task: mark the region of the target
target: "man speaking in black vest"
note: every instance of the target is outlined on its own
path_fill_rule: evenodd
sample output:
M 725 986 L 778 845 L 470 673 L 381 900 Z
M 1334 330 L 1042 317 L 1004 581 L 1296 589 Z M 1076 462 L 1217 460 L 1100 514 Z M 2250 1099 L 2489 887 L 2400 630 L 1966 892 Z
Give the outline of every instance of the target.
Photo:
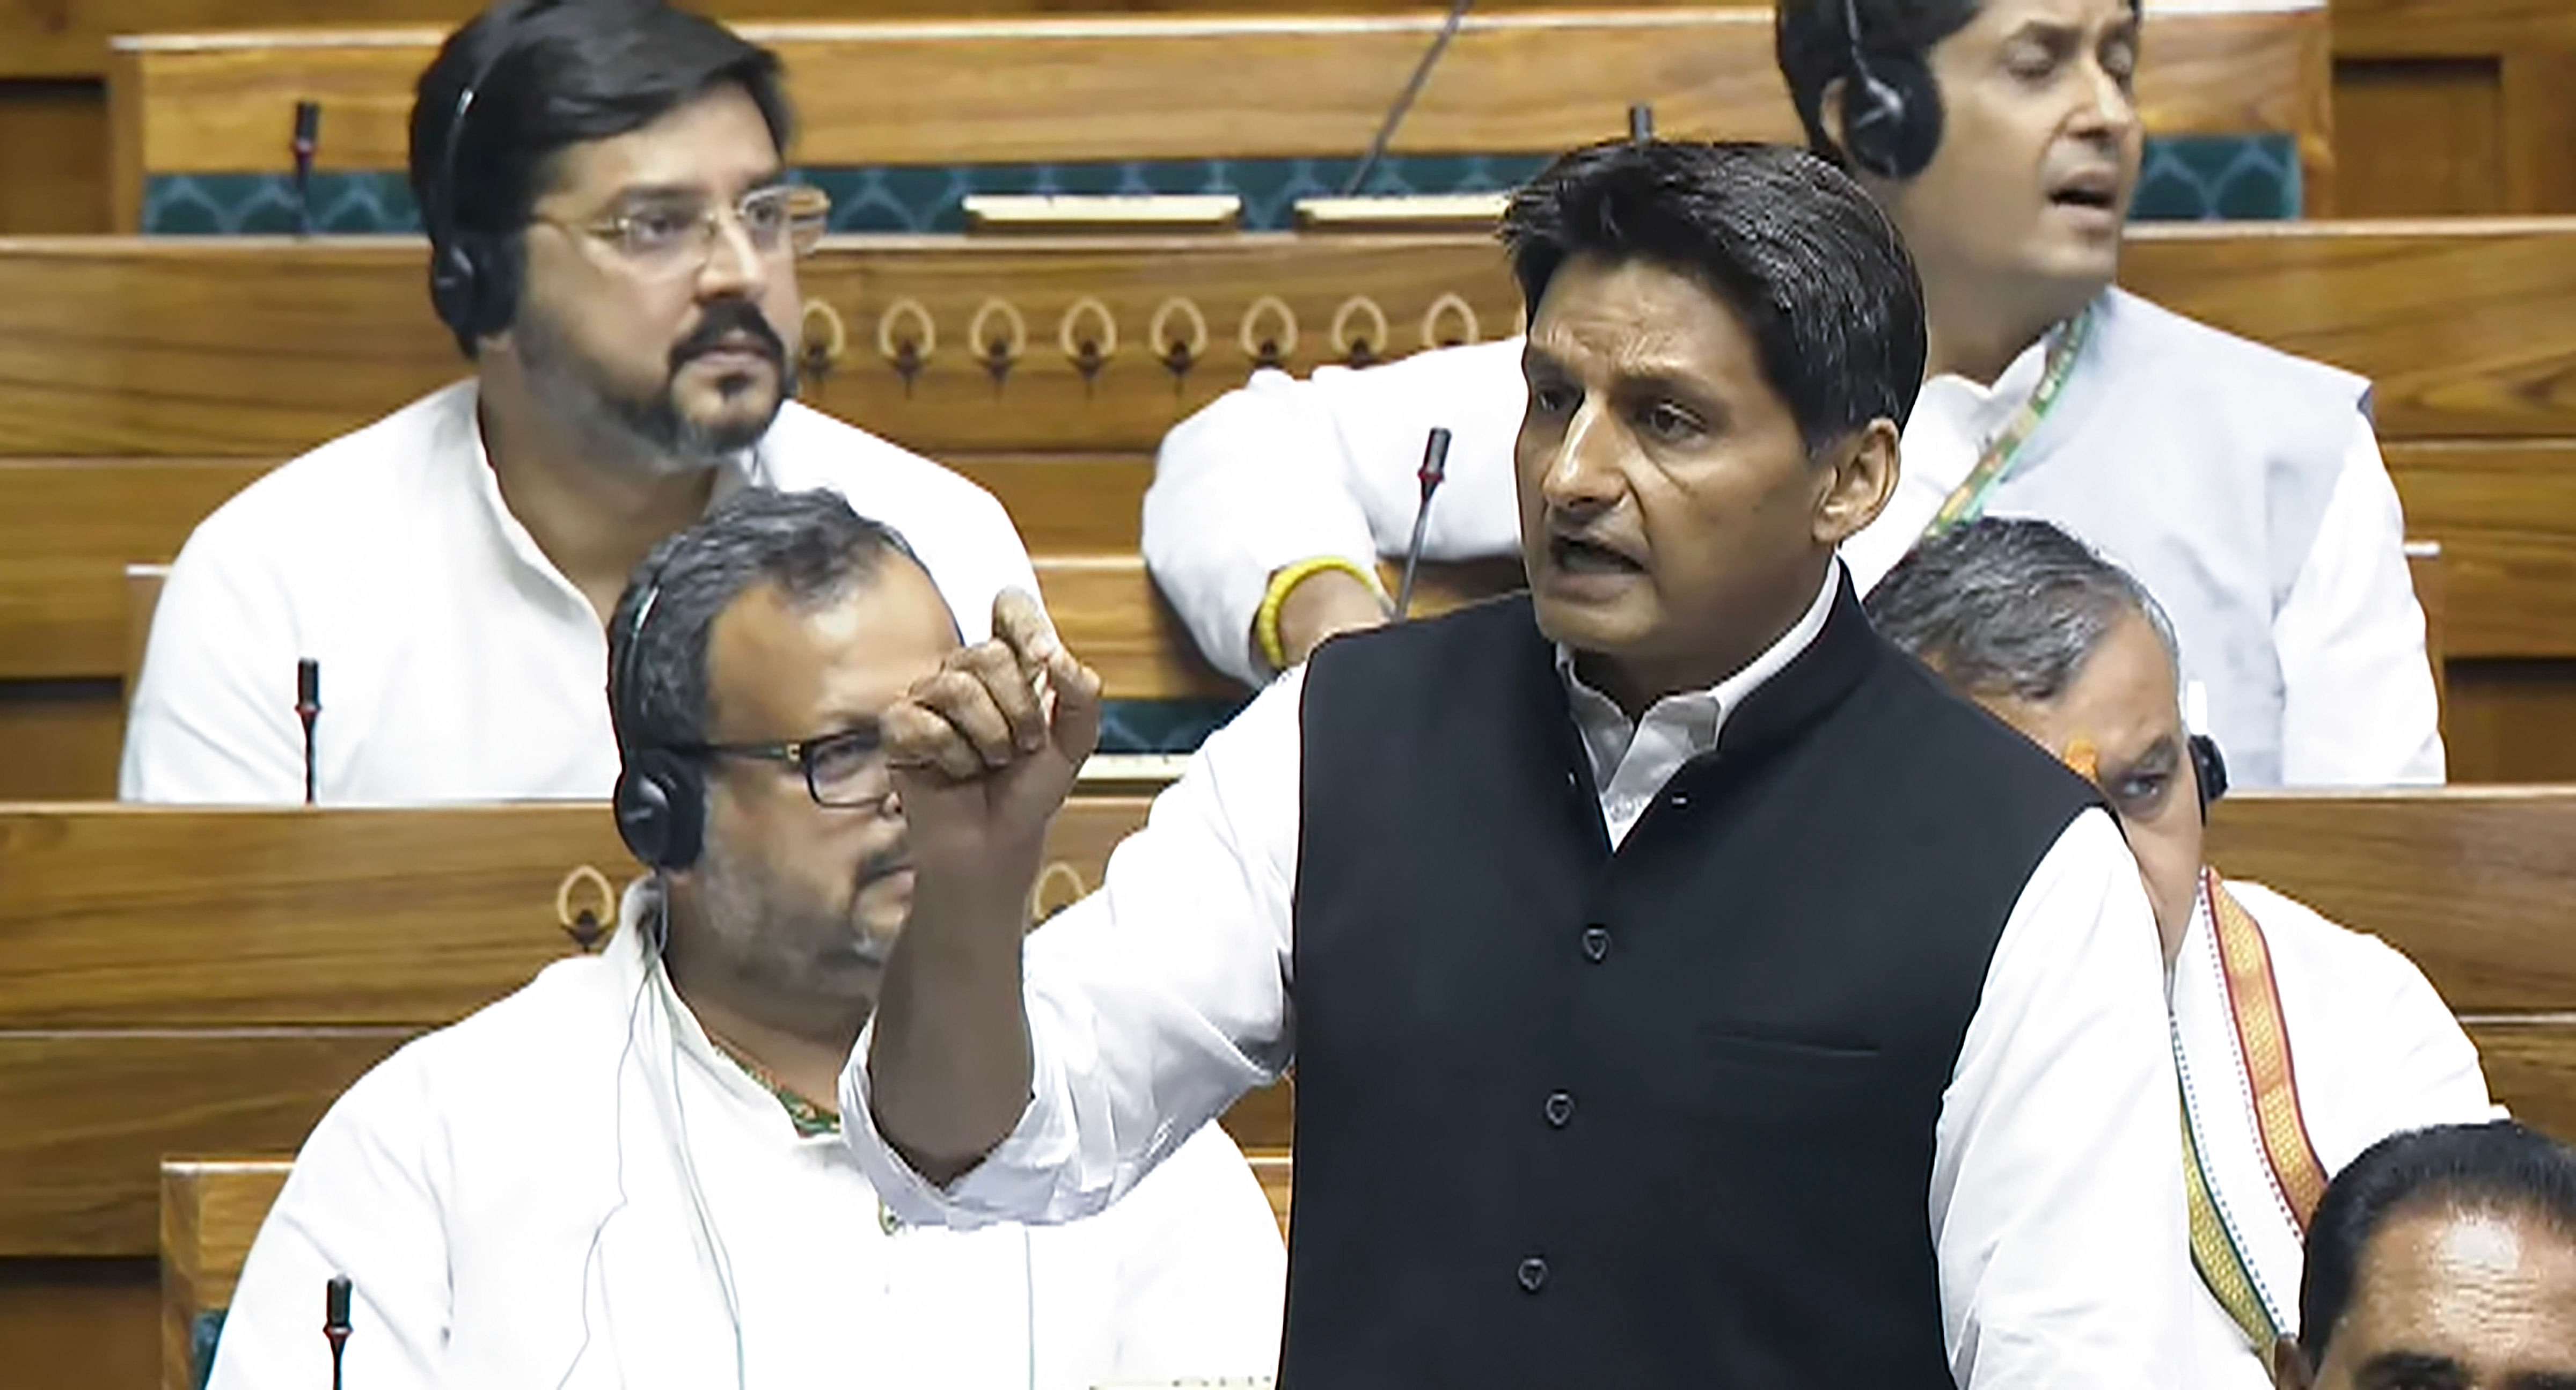
M 1022 942 L 1047 826 L 1097 735 L 1099 684 L 1019 595 L 997 604 L 994 641 L 960 654 L 884 719 L 915 855 L 914 907 L 843 1087 L 853 1145 L 897 1214 L 921 1221 L 1056 1220 L 1098 1210 L 1239 1094 L 1296 1067 L 1296 1171 L 1282 1384 L 1292 1390 L 1571 1386 L 1824 1390 L 2173 1387 L 2171 1315 L 2188 1263 L 2177 1101 L 2153 919 L 2132 857 L 2088 788 L 2027 741 L 1953 697 L 1870 629 L 1834 553 L 1886 500 L 1926 351 L 1920 286 L 1894 229 L 1851 181 L 1807 154 L 1766 146 L 1629 143 L 1570 154 L 1513 199 L 1502 237 L 1532 313 L 1517 464 L 1528 595 L 1327 643 L 1212 739 L 1110 862 L 1103 889 Z

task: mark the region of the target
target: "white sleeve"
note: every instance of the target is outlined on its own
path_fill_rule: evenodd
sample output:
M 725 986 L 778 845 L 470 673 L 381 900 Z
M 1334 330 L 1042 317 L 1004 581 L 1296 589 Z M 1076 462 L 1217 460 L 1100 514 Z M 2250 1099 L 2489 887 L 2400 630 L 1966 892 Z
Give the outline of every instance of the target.
M 449 1262 L 436 1176 L 429 1167 L 428 1102 L 399 1054 L 348 1091 L 311 1133 L 251 1249 L 222 1327 L 209 1390 L 265 1390 L 269 1387 L 332 1384 L 330 1357 L 321 1329 L 325 1282 L 336 1273 L 352 1280 L 352 1327 L 344 1368 L 347 1383 L 377 1390 L 429 1390 L 436 1385 L 450 1325 Z
M 2091 808 L 2073 822 L 2033 873 L 2001 934 L 1939 1118 L 1930 1209 L 1940 1274 L 1944 1323 L 1955 1381 L 1965 1390 L 2036 1386 L 2174 1390 L 2181 1385 L 2179 1294 L 2190 1261 L 2180 1152 L 2181 1110 L 2164 1006 L 2158 936 L 2137 867 L 2108 814 Z
M 1242 680 L 1259 680 L 1249 634 L 1271 573 L 1295 561 L 1330 556 L 1366 566 L 1405 549 L 1419 504 L 1418 473 L 1430 428 L 1452 431 L 1445 481 L 1433 504 L 1425 554 L 1447 560 L 1515 553 L 1519 533 L 1511 459 L 1525 400 L 1518 338 L 1451 349 L 1435 349 L 1366 370 L 1324 367 L 1306 381 L 1266 370 L 1174 427 L 1161 444 L 1142 515 L 1142 551 L 1149 570 L 1211 663 Z
M 132 701 L 120 771 L 120 798 L 129 801 L 209 805 L 293 805 L 303 797 L 303 743 L 295 705 L 296 635 L 290 598 L 278 576 L 239 553 L 230 536 L 200 528 L 174 562 L 155 607 L 143 666 Z
M 1100 889 L 1032 933 L 1025 951 L 1025 1005 L 1033 1060 L 1032 1099 L 1015 1131 L 979 1166 L 943 1191 L 916 1174 L 875 1130 L 865 1065 L 873 1033 L 863 1033 L 841 1082 L 845 1134 L 861 1167 L 898 1217 L 918 1223 L 970 1227 L 996 1221 L 1061 1222 L 1097 1213 L 1244 1092 L 1277 1079 L 1290 1059 L 1291 914 L 1299 837 L 1301 667 L 1272 685 L 1203 745 L 1179 780 L 1155 800 L 1146 825 L 1113 851 Z
M 2443 782 L 2446 770 L 2436 695 L 2425 649 L 2425 623 L 2403 551 L 2404 527 L 2401 505 L 2367 417 L 2356 416 L 2355 430 L 2313 544 L 2273 625 L 2284 686 L 2283 781 L 2288 786 L 2370 786 Z
M 1116 1300 L 1117 1365 L 1123 1380 L 1170 1383 L 1270 1376 L 1278 1369 L 1284 1306 L 1285 1254 L 1276 1217 L 1239 1150 L 1218 1124 L 1202 1127 L 1130 1195 L 1096 1220 L 1122 1222 Z

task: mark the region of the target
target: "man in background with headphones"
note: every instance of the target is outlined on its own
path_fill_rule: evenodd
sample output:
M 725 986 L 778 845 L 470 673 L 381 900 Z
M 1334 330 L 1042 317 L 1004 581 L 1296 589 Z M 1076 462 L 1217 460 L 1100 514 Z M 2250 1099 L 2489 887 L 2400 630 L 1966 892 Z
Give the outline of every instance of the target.
M 774 55 L 661 0 L 507 0 L 453 33 L 421 77 L 411 121 L 411 181 L 430 239 L 429 296 L 474 375 L 275 471 L 216 511 L 189 539 L 163 589 L 128 731 L 121 787 L 126 799 L 206 803 L 292 803 L 306 785 L 294 679 L 299 658 L 318 662 L 323 698 L 313 741 L 316 798 L 327 804 L 606 797 L 618 765 L 599 685 L 605 619 L 632 568 L 653 545 L 741 487 L 830 488 L 905 533 L 972 636 L 980 636 L 997 591 L 1036 588 L 1025 550 L 1001 505 L 964 477 L 793 402 L 801 309 L 796 266 L 824 230 L 824 196 L 787 178 L 791 118 Z
M 2137 580 L 2046 521 L 1982 518 L 1927 541 L 1889 571 L 1867 603 L 1879 632 L 2094 782 L 2120 820 L 2155 909 L 2186 1116 L 2185 1172 L 2193 1220 L 2196 1294 L 2185 1324 L 2194 1390 L 2257 1390 L 2268 1385 L 2275 1344 L 2298 1333 L 2302 1238 L 2329 1177 L 2383 1136 L 2427 1125 L 2481 1121 L 2494 1114 L 2475 1048 L 2418 969 L 2398 952 L 2255 882 L 2225 881 L 2201 857 L 2207 807 L 2225 788 L 2215 743 L 2187 730 L 2178 693 L 2174 634 L 2159 604 Z M 2259 1053 L 2248 1039 L 2280 1040 Z
M 556 963 L 516 995 L 403 1049 L 354 1085 L 312 1133 L 250 1256 L 226 1322 L 212 1382 L 220 1390 L 328 1384 L 330 1362 L 312 1314 L 326 1278 L 347 1274 L 356 1297 L 346 1379 L 369 1390 L 574 1385 L 798 1390 L 824 1384 L 976 1390 L 1265 1375 L 1277 1356 L 1285 1256 L 1268 1200 L 1222 1129 L 1203 1125 L 1127 1202 L 1095 1219 L 1059 1228 L 911 1229 L 891 1220 L 839 1134 L 835 1079 L 875 1001 L 884 960 L 912 899 L 905 824 L 877 738 L 877 716 L 960 646 L 948 605 L 902 539 L 829 493 L 742 492 L 654 551 L 615 610 L 610 695 L 627 761 L 615 799 L 621 834 L 653 876 L 628 890 L 618 932 L 596 957 Z
M 2366 413 L 2367 382 L 2197 325 L 2111 287 L 2144 137 L 2131 88 L 2141 48 L 2136 0 L 1781 0 L 1777 30 L 1781 70 L 1815 149 L 1854 172 L 1900 226 L 1924 280 L 1932 349 L 1927 379 L 1903 440 L 1903 477 L 1889 507 L 1842 551 L 1863 591 L 1921 537 L 1986 512 L 2053 519 L 2134 568 L 2173 611 L 2188 677 L 2208 690 L 2211 722 L 2248 786 L 2439 782 L 2445 773 L 2423 623 L 2404 556 L 2401 510 Z M 1435 559 L 1509 555 L 1518 543 L 1510 444 L 1525 403 L 1517 339 L 1435 352 L 1359 372 L 1327 367 L 1305 382 L 1267 371 L 1177 427 L 1164 442 L 1142 520 L 1146 562 L 1212 662 L 1250 680 L 1302 659 L 1325 635 L 1386 620 L 1372 562 L 1405 549 L 1420 496 L 1415 474 L 1429 428 L 1452 431 L 1445 486 L 1430 512 L 1425 553 Z

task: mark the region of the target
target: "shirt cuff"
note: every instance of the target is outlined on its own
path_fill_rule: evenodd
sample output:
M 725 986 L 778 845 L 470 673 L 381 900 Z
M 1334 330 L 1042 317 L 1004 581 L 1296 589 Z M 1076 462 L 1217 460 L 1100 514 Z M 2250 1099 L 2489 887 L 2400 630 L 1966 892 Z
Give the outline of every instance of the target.
M 1075 1143 L 1070 1127 L 1031 1100 L 1013 1131 L 975 1167 L 944 1189 L 915 1170 L 886 1140 L 874 1121 L 866 1062 L 873 1040 L 873 1021 L 862 1032 L 840 1078 L 842 1137 L 889 1212 L 907 1224 L 972 1230 L 991 1225 L 1044 1219 L 1054 1188 L 1052 1175 L 1070 1159 Z

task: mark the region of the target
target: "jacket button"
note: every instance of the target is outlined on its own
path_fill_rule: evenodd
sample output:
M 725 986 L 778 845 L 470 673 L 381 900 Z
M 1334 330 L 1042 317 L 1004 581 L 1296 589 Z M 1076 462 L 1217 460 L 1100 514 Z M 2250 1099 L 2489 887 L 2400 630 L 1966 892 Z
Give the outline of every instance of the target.
M 1545 1102 L 1544 1114 L 1551 1127 L 1562 1128 L 1568 1124 L 1574 1109 L 1574 1099 L 1569 1092 L 1559 1091 L 1550 1095 Z
M 1518 1281 L 1525 1291 L 1535 1294 L 1543 1288 L 1548 1276 L 1548 1266 L 1543 1258 L 1531 1257 L 1523 1260 L 1518 1266 L 1517 1275 Z
M 1610 935 L 1606 928 L 1594 926 L 1585 930 L 1582 936 L 1582 949 L 1587 959 L 1597 964 L 1605 959 L 1610 945 Z

